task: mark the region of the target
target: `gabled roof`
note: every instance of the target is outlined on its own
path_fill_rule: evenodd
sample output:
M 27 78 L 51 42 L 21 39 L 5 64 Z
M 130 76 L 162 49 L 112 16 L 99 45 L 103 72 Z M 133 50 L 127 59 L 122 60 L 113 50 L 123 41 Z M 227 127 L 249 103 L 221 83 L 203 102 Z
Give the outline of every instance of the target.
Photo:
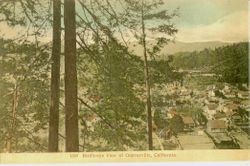
M 241 117 L 239 113 L 237 112 L 233 112 L 231 116 L 234 117 L 240 118 L 241 120 Z
M 182 117 L 184 124 L 194 124 L 193 118 L 188 116 L 184 117 Z
M 208 121 L 208 125 L 210 128 L 219 129 L 226 129 L 227 128 L 226 123 L 225 121 L 221 120 L 210 120 Z
M 229 104 L 228 104 L 224 107 L 226 107 L 232 110 L 236 110 L 240 107 L 236 104 L 231 103 Z
M 227 116 L 226 113 L 222 112 L 216 112 L 216 114 L 214 116 L 215 119 L 224 118 L 228 117 Z

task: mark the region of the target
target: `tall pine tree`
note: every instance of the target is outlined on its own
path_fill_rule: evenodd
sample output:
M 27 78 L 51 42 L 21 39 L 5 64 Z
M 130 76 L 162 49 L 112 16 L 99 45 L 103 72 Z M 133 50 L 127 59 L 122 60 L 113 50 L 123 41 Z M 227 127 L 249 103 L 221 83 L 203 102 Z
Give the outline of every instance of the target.
M 58 140 L 59 120 L 59 107 L 60 89 L 59 91 L 60 83 L 60 64 L 61 44 L 61 0 L 53 0 L 53 33 L 52 60 L 51 81 L 51 100 L 50 107 L 49 126 L 49 130 L 48 151 L 51 152 L 57 152 L 58 150 Z
M 65 121 L 66 133 L 66 151 L 69 152 L 74 152 L 79 151 L 78 124 L 78 114 L 77 91 L 77 82 L 76 59 L 76 32 L 75 9 L 75 0 L 64 0 L 64 14 L 65 36 L 65 47 L 64 51 L 65 55 L 65 107 L 66 117 Z

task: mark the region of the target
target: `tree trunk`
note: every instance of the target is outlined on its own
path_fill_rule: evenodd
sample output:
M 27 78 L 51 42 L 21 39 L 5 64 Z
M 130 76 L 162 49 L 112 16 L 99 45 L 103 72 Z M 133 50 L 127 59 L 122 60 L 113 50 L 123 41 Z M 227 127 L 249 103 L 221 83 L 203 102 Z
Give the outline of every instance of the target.
M 11 133 L 9 130 L 6 137 L 6 145 L 5 143 L 6 147 L 6 151 L 7 153 L 11 153 L 11 144 L 12 138 L 11 137 Z
M 75 152 L 79 151 L 78 125 L 78 116 L 77 93 L 77 82 L 76 59 L 76 36 L 75 13 L 75 0 L 64 0 L 64 13 L 65 35 L 65 88 L 65 107 L 66 117 L 65 121 L 66 133 L 66 151 L 69 152 Z
M 14 142 L 13 143 L 13 139 L 15 136 L 16 120 L 16 110 L 18 103 L 18 88 L 16 83 L 14 86 L 13 96 L 12 105 L 12 117 L 10 129 L 8 132 L 7 136 L 6 149 L 7 152 L 10 153 L 13 151 L 12 146 L 12 145 Z
M 58 152 L 58 143 L 59 117 L 59 107 L 60 89 L 59 91 L 60 85 L 60 64 L 61 44 L 61 0 L 53 0 L 53 39 L 52 56 L 52 60 L 51 81 L 51 96 L 50 111 L 49 128 L 49 132 L 48 151 L 51 152 Z
M 148 146 L 149 150 L 153 150 L 152 130 L 152 119 L 151 102 L 151 95 L 149 73 L 149 69 L 147 57 L 146 44 L 146 36 L 145 29 L 144 16 L 144 12 L 142 8 L 142 37 L 143 47 L 144 65 L 144 70 L 146 90 L 146 105 L 147 111 L 148 129 Z M 143 9 L 143 5 L 142 3 L 142 7 Z

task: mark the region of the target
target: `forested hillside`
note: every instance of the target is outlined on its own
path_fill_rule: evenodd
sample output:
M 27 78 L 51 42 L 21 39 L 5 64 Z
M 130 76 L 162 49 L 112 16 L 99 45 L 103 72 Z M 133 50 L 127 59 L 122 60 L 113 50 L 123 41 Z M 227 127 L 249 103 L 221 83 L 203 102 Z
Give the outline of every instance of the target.
M 220 74 L 220 80 L 226 82 L 235 84 L 238 83 L 248 83 L 248 47 L 249 43 L 238 43 L 223 47 L 219 47 L 215 49 L 205 49 L 201 51 L 178 53 L 173 55 L 173 61 L 172 65 L 178 69 L 191 70 L 198 70 L 215 73 L 219 76 Z
M 53 0 L 53 4 L 40 1 L 23 0 L 11 3 L 8 1 L 0 3 L 1 7 L 0 13 L 3 21 L 14 28 L 19 27 L 20 29 L 31 26 L 27 31 L 22 31 L 21 36 L 15 39 L 1 38 L 0 42 L 0 89 L 1 130 L 0 147 L 0 152 L 34 152 L 83 151 L 140 150 L 153 149 L 152 132 L 152 112 L 157 106 L 151 95 L 159 95 L 152 92 L 155 85 L 160 85 L 180 79 L 181 75 L 173 71 L 169 64 L 170 60 L 155 60 L 163 45 L 167 44 L 171 40 L 163 38 L 157 38 L 153 48 L 147 49 L 146 28 L 145 24 L 148 20 L 161 19 L 165 23 L 177 14 L 169 14 L 165 11 L 158 12 L 154 10 L 163 2 L 156 1 L 149 3 L 138 4 L 134 1 L 127 1 L 122 4 L 128 9 L 123 11 L 116 10 L 111 2 L 91 1 L 77 1 L 77 11 L 73 0 L 67 0 L 63 3 L 59 0 Z M 144 52 L 141 56 L 135 55 L 129 51 L 127 44 L 123 37 L 121 27 L 134 31 L 138 43 L 142 45 Z M 164 24 L 154 27 L 153 31 L 159 31 L 170 36 L 174 35 L 177 31 L 173 25 Z M 51 27 L 53 31 L 51 38 L 47 43 L 41 41 Z M 21 17 L 16 17 L 9 12 L 15 7 L 15 12 Z M 43 9 L 45 17 L 41 17 L 38 11 Z M 64 4 L 64 13 L 60 10 Z M 64 16 L 64 23 L 60 21 Z M 139 32 L 136 28 L 142 28 Z
M 78 92 L 80 133 L 79 137 L 82 150 L 86 151 L 107 150 L 123 150 L 128 148 L 135 149 L 145 149 L 146 137 L 146 115 L 143 102 L 145 97 L 143 93 L 143 62 L 140 57 L 127 53 L 125 47 L 121 46 L 119 50 L 115 49 L 95 55 L 97 59 L 86 54 L 83 49 L 79 48 L 78 51 L 77 67 L 78 73 Z M 5 150 L 8 133 L 12 132 L 12 152 L 23 152 L 46 151 L 47 141 L 49 98 L 49 93 L 50 65 L 51 61 L 49 53 L 51 49 L 51 45 L 42 45 L 37 49 L 32 43 L 28 42 L 21 45 L 8 40 L 1 39 L 1 57 L 0 61 L 1 75 L 0 84 L 1 92 L 1 134 L 1 150 Z M 151 71 L 152 84 L 163 84 L 178 79 L 178 74 L 173 72 L 167 61 L 159 61 L 151 60 L 149 64 Z M 63 113 L 64 103 L 61 99 L 60 106 L 60 142 L 64 142 L 63 119 Z M 61 92 L 63 92 L 64 85 L 61 83 Z M 95 48 L 97 46 L 93 45 L 89 47 Z M 62 100 L 65 95 L 61 95 Z M 61 81 L 65 78 L 61 77 Z

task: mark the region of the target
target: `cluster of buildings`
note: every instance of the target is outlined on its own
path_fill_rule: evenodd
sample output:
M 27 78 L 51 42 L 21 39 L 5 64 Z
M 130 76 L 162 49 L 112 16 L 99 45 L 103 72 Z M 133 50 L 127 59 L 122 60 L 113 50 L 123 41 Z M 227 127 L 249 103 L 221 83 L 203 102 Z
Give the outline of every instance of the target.
M 194 132 L 194 131 L 198 134 L 204 131 L 213 141 L 218 148 L 227 148 L 231 149 L 236 148 L 242 148 L 241 146 L 242 137 L 244 134 L 244 141 L 248 141 L 250 132 L 249 119 L 250 121 L 249 114 L 250 108 L 249 95 L 249 91 L 247 85 L 243 85 L 244 90 L 240 90 L 234 86 L 224 83 L 219 85 L 208 85 L 205 89 L 201 90 L 186 87 L 177 82 L 175 82 L 166 86 L 166 92 L 174 98 L 168 101 L 168 105 L 173 106 L 168 109 L 167 116 L 170 120 L 174 115 L 180 115 L 182 118 L 184 127 L 183 132 Z M 196 110 L 186 110 L 189 112 L 193 112 L 188 114 L 182 111 L 177 111 L 184 107 L 191 109 L 195 107 L 200 109 Z M 235 131 L 242 133 L 240 134 L 235 134 L 234 136 Z M 244 143 L 244 146 L 249 146 L 247 145 Z M 240 138 L 236 137 L 240 136 Z M 242 147 L 247 148 L 249 147 Z

